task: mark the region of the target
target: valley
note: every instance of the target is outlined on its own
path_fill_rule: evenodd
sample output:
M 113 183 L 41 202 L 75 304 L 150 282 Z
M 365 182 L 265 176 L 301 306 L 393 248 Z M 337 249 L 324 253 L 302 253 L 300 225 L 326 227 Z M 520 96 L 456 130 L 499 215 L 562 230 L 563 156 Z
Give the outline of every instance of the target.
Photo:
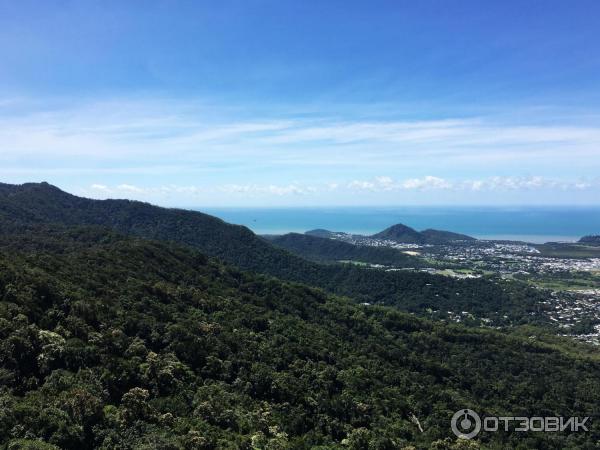
M 600 450 L 600 38 L 600 2 L 282 1 L 0 1 L 0 450 Z
M 356 264 L 376 270 L 391 271 L 416 271 L 460 279 L 470 279 L 481 278 L 516 283 L 525 283 L 539 290 L 543 298 L 536 312 L 529 313 L 538 315 L 544 320 L 549 320 L 559 333 L 596 345 L 600 345 L 600 247 L 583 243 L 558 243 L 536 244 L 513 241 L 492 241 L 471 239 L 450 239 L 445 242 L 433 243 L 419 241 L 418 232 L 404 226 L 408 242 L 397 241 L 393 239 L 319 230 L 308 231 L 307 235 L 330 239 L 361 247 L 384 249 L 393 249 L 412 258 L 413 267 L 407 266 L 402 267 L 376 262 L 345 260 L 339 262 Z M 429 309 L 431 316 L 461 323 L 477 323 L 482 326 L 489 326 L 495 322 L 488 317 L 478 317 L 471 311 L 441 311 Z
M 596 258 L 550 257 L 539 247 L 523 243 L 479 241 L 464 235 L 436 230 L 415 231 L 399 225 L 377 237 L 330 233 L 257 236 L 248 229 L 199 212 L 164 208 L 127 200 L 95 200 L 74 196 L 44 182 L 19 185 L 0 184 L 0 443 L 8 449 L 91 449 L 96 448 L 255 449 L 464 449 L 465 442 L 453 435 L 449 422 L 454 412 L 467 406 L 488 415 L 501 410 L 530 417 L 543 410 L 565 416 L 598 416 L 600 363 L 596 346 L 574 341 L 598 342 Z M 600 436 L 595 428 L 588 433 L 552 435 L 484 434 L 468 448 L 593 448 Z M 397 242 L 405 232 L 412 242 Z

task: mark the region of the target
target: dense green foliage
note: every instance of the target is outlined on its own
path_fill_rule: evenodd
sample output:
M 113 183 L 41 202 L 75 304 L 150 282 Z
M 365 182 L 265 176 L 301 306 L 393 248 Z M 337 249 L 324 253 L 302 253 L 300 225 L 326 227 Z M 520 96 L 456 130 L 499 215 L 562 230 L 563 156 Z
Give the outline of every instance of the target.
M 590 235 L 588 236 L 584 236 L 577 242 L 587 244 L 600 245 L 600 235 Z
M 398 267 L 419 267 L 423 264 L 419 259 L 403 253 L 397 249 L 386 247 L 360 246 L 337 240 L 318 237 L 306 234 L 291 233 L 272 237 L 269 241 L 273 244 L 312 261 L 329 263 L 343 261 L 354 261 Z
M 562 243 L 548 242 L 546 243 L 533 245 L 539 250 L 541 255 L 545 257 L 568 258 L 574 258 L 578 259 L 583 258 L 600 258 L 600 245 L 596 245 L 592 243 Z
M 420 233 L 412 228 L 402 224 L 395 224 L 378 233 L 377 233 L 372 236 L 373 238 L 382 239 L 394 240 L 395 241 L 407 243 L 423 243 L 424 239 Z
M 459 241 L 475 241 L 476 239 L 470 236 L 458 233 L 440 230 L 431 229 L 427 229 L 420 232 L 425 239 L 425 243 L 430 244 L 442 244 L 454 242 Z
M 317 237 L 326 238 L 331 238 L 337 233 L 324 229 L 313 229 L 305 232 L 304 234 Z
M 359 301 L 395 306 L 403 310 L 423 314 L 427 311 L 438 311 L 437 315 L 443 315 L 448 311 L 468 311 L 478 316 L 492 319 L 497 325 L 538 322 L 544 319 L 539 313 L 540 292 L 521 286 L 517 290 L 508 284 L 484 279 L 460 280 L 414 272 L 388 272 L 347 265 L 324 265 L 308 261 L 271 244 L 244 227 L 228 224 L 219 219 L 199 212 L 162 208 L 139 202 L 124 200 L 93 200 L 73 196 L 45 183 L 37 184 L 14 185 L 0 184 L 0 223 L 21 228 L 30 224 L 60 224 L 64 226 L 91 225 L 108 227 L 118 232 L 143 238 L 174 242 L 196 248 L 208 256 L 213 256 L 242 269 L 274 276 L 285 280 L 303 283 L 325 289 L 333 293 L 352 297 Z
M 596 355 L 585 347 L 529 329 L 511 334 L 426 321 L 387 307 L 367 307 L 300 285 L 286 283 L 226 267 L 189 248 L 121 236 L 100 228 L 12 227 L 4 223 L 0 237 L 0 445 L 13 449 L 195 449 L 254 448 L 260 449 L 313 448 L 388 449 L 405 448 L 478 448 L 454 440 L 448 424 L 455 410 L 466 407 L 487 414 L 597 416 L 600 405 L 600 363 Z M 597 448 L 600 435 L 594 428 L 588 433 L 483 433 L 478 442 L 485 448 Z
M 475 238 L 462 234 L 439 230 L 429 229 L 419 232 L 408 226 L 401 224 L 396 224 L 372 236 L 373 238 L 389 240 L 405 243 L 424 244 L 441 244 L 459 241 L 474 241 Z

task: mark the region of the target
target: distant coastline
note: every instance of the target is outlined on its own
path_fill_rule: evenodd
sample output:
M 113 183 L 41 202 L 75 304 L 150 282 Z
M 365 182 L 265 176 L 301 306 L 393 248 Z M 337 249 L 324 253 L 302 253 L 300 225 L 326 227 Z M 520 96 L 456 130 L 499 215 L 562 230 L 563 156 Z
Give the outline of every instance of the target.
M 582 237 L 580 236 L 552 235 L 536 234 L 493 234 L 491 235 L 473 235 L 478 239 L 487 240 L 518 241 L 539 244 L 550 242 L 571 243 L 577 242 Z
M 193 208 L 221 218 L 228 222 L 247 226 L 258 234 L 282 234 L 290 232 L 304 232 L 311 229 L 320 228 L 359 234 L 372 234 L 396 223 L 403 223 L 416 229 L 437 228 L 468 234 L 481 239 L 508 240 L 517 240 L 535 243 L 552 242 L 574 242 L 584 235 L 600 233 L 600 207 L 429 207 L 411 207 L 328 207 L 276 208 Z

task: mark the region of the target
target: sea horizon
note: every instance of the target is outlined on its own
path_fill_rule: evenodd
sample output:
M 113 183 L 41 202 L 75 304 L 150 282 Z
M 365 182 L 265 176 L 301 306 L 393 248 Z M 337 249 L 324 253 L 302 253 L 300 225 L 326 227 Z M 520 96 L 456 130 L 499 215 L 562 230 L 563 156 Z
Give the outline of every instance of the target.
M 467 234 L 479 239 L 524 241 L 533 243 L 556 242 L 575 242 L 583 236 L 593 234 L 600 234 L 600 206 L 351 206 L 317 206 L 315 207 L 197 207 L 192 209 L 216 216 L 230 223 L 246 226 L 257 234 L 283 234 L 292 232 L 303 233 L 309 230 L 318 228 L 349 233 L 366 235 L 373 234 L 399 222 L 418 230 L 431 228 Z

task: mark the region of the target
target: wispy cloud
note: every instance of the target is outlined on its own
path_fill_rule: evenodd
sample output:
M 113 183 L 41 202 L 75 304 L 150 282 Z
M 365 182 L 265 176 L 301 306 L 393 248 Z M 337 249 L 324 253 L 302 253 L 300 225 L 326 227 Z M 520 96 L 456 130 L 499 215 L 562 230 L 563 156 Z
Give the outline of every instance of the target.
M 217 193 L 238 194 L 244 196 L 267 195 L 281 196 L 292 195 L 303 195 L 316 193 L 320 190 L 317 187 L 299 184 L 276 185 L 272 184 L 265 185 L 255 184 L 230 184 L 210 186 L 180 185 L 166 185 L 154 187 L 142 187 L 130 184 L 122 184 L 115 186 L 109 186 L 102 184 L 95 183 L 90 186 L 84 192 L 94 197 L 119 198 L 127 198 L 132 197 L 136 198 L 159 195 L 175 195 L 179 194 L 195 196 L 200 196 Z
M 376 192 L 413 190 L 444 190 L 467 191 L 504 191 L 527 190 L 573 190 L 596 189 L 600 188 L 600 179 L 592 180 L 563 180 L 546 178 L 541 176 L 521 177 L 505 177 L 497 176 L 481 179 L 450 180 L 434 176 L 427 176 L 420 178 L 413 178 L 401 180 L 394 180 L 390 177 L 383 176 L 368 180 L 355 180 L 347 184 L 347 188 L 357 190 L 366 190 Z
M 542 155 L 564 156 L 566 150 L 572 156 L 597 156 L 600 145 L 600 126 L 563 126 L 553 125 L 523 126 L 480 118 L 416 121 L 365 121 L 360 119 L 340 121 L 325 117 L 278 119 L 258 118 L 248 121 L 211 113 L 209 108 L 179 101 L 136 101 L 116 100 L 89 104 L 64 105 L 56 109 L 42 110 L 35 108 L 29 113 L 0 114 L 0 158 L 5 162 L 26 158 L 92 158 L 117 164 L 128 159 L 144 157 L 155 161 L 167 158 L 171 160 L 217 161 L 225 158 L 264 157 L 272 165 L 295 164 L 299 159 L 309 164 L 334 163 L 345 165 L 354 158 L 360 158 L 365 164 L 395 163 L 394 158 L 412 159 L 426 155 L 475 161 L 490 158 L 506 160 L 512 158 L 525 159 Z
M 463 179 L 449 180 L 434 176 L 429 176 L 396 180 L 386 176 L 381 176 L 368 180 L 354 180 L 343 183 L 292 183 L 284 185 L 266 184 L 253 184 L 195 185 L 170 185 L 142 187 L 131 184 L 123 184 L 112 186 L 96 183 L 81 192 L 85 195 L 97 198 L 128 198 L 143 199 L 161 197 L 183 196 L 201 199 L 221 193 L 241 198 L 301 196 L 318 196 L 324 193 L 335 193 L 350 195 L 354 192 L 381 193 L 438 191 L 472 192 L 533 191 L 567 191 L 600 190 L 600 179 L 590 180 L 564 180 L 550 179 L 538 176 L 528 177 L 491 177 L 483 179 Z
M 193 101 L 165 99 L 118 99 L 100 102 L 77 102 L 42 105 L 31 100 L 12 98 L 0 102 L 0 178 L 14 180 L 47 179 L 95 196 L 129 197 L 155 201 L 160 198 L 235 198 L 316 197 L 326 193 L 338 195 L 350 202 L 354 193 L 436 192 L 441 191 L 500 192 L 556 190 L 577 192 L 595 190 L 599 184 L 589 178 L 600 172 L 600 127 L 593 118 L 578 125 L 558 125 L 549 120 L 527 126 L 511 122 L 508 116 L 421 120 L 375 120 L 349 114 L 346 119 L 279 112 L 277 118 L 250 114 Z
M 296 184 L 280 185 L 258 185 L 254 184 L 246 185 L 233 185 L 219 186 L 217 189 L 223 192 L 228 193 L 258 194 L 268 194 L 280 196 L 289 195 L 303 195 L 317 192 L 319 190 L 312 186 L 304 186 Z

